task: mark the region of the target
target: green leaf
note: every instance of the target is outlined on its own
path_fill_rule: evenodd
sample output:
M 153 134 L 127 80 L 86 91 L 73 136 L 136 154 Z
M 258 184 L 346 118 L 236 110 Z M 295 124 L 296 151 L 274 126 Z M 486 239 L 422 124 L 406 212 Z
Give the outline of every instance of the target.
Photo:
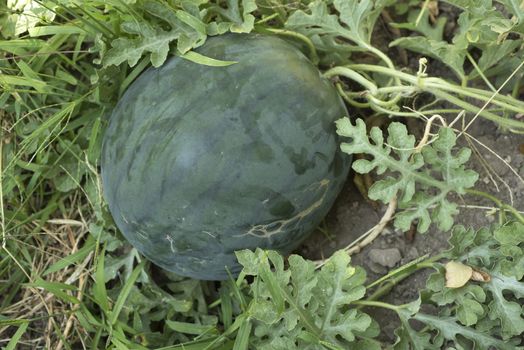
M 250 340 L 257 349 L 303 349 L 309 344 L 322 345 L 331 349 L 344 349 L 351 344 L 361 341 L 360 335 L 365 334 L 368 338 L 378 335 L 374 332 L 366 333 L 372 325 L 371 318 L 355 308 L 351 308 L 351 303 L 363 297 L 365 293 L 365 272 L 360 268 L 354 268 L 349 265 L 350 259 L 347 253 L 343 251 L 335 252 L 320 270 L 316 270 L 313 263 L 295 255 L 289 256 L 289 270 L 285 270 L 282 258 L 276 253 L 271 251 L 267 252 L 257 249 L 254 253 L 247 251 L 237 252 L 238 261 L 245 266 L 244 273 L 255 276 L 249 293 L 252 299 L 248 312 L 254 320 L 254 336 Z M 369 344 L 377 345 L 370 340 Z
M 524 310 L 521 303 L 509 300 L 503 292 L 512 292 L 518 298 L 524 298 L 524 283 L 520 282 L 513 277 L 507 277 L 496 271 L 491 273 L 492 279 L 486 286 L 486 290 L 490 291 L 493 299 L 489 305 L 489 316 L 491 320 L 500 320 L 501 332 L 503 339 L 507 339 L 515 336 L 524 334 Z
M 492 348 L 506 350 L 515 349 L 515 345 L 509 343 L 505 341 L 498 339 L 492 335 L 481 332 L 469 327 L 463 326 L 457 323 L 455 319 L 450 317 L 436 316 L 421 313 L 417 313 L 411 318 L 421 322 L 433 329 L 439 331 L 439 336 L 447 340 L 451 340 L 455 342 L 455 344 L 460 344 L 457 336 L 465 337 L 476 344 L 476 348 L 483 350 L 488 350 Z
M 393 2 L 392 1 L 382 0 L 373 2 L 365 1 L 359 1 L 335 0 L 333 4 L 339 15 L 331 14 L 325 1 L 317 0 L 310 3 L 308 7 L 309 13 L 299 10 L 295 11 L 288 19 L 285 27 L 302 32 L 319 40 L 321 36 L 335 37 L 340 36 L 344 37 L 360 45 L 370 44 L 371 34 L 377 19 L 382 9 Z
M 55 6 L 50 4 L 44 4 L 40 2 L 25 0 L 20 0 L 16 1 L 7 1 L 7 9 L 6 13 L 11 13 L 7 16 L 6 23 L 0 27 L 0 33 L 5 37 L 16 37 L 33 28 L 40 23 L 52 22 L 56 15 L 54 10 Z
M 213 6 L 208 10 L 215 12 L 221 16 L 224 22 L 215 22 L 208 25 L 208 31 L 210 35 L 216 35 L 225 33 L 226 31 L 230 31 L 234 33 L 248 33 L 252 31 L 254 27 L 255 19 L 254 15 L 252 13 L 257 10 L 256 0 L 226 0 L 227 5 L 225 9 L 219 6 Z
M 486 294 L 482 287 L 474 284 L 467 284 L 463 287 L 459 288 L 445 288 L 445 276 L 441 273 L 437 273 L 430 276 L 427 282 L 427 288 L 432 291 L 431 300 L 435 302 L 440 306 L 450 305 L 456 302 L 457 308 L 455 311 L 458 319 L 464 326 L 474 326 L 480 319 L 486 315 L 487 308 L 483 307 L 483 304 L 486 300 Z
M 466 51 L 456 45 L 447 43 L 448 42 L 428 38 L 421 36 L 411 36 L 409 37 L 402 37 L 397 39 L 390 43 L 391 47 L 399 46 L 399 47 L 413 51 L 429 57 L 437 59 L 451 68 L 457 76 L 461 79 L 465 76 L 464 68 L 463 68 L 466 55 Z
M 206 38 L 205 29 L 199 19 L 190 14 L 185 14 L 181 11 L 176 11 L 167 4 L 155 1 L 147 1 L 144 5 L 144 10 L 157 18 L 167 22 L 172 29 L 168 31 L 162 29 L 160 25 L 152 25 L 151 22 L 141 21 L 129 21 L 122 23 L 121 27 L 122 31 L 130 35 L 130 37 L 120 37 L 112 41 L 111 47 L 105 54 L 103 58 L 104 67 L 112 65 L 118 65 L 126 61 L 131 66 L 136 65 L 142 56 L 146 53 L 150 52 L 150 59 L 153 66 L 158 67 L 164 63 L 170 50 L 170 45 L 173 41 L 177 43 L 177 50 L 182 53 L 185 53 L 191 49 L 202 45 Z
M 364 42 L 370 44 L 372 31 L 378 18 L 380 15 L 382 9 L 386 6 L 393 3 L 393 1 L 386 1 L 382 0 L 370 2 L 371 1 L 357 1 L 335 0 L 334 5 L 339 14 L 340 21 L 345 24 L 353 34 L 356 34 L 359 39 Z
M 494 238 L 503 246 L 507 245 L 511 245 L 516 246 L 524 243 L 524 224 L 517 222 L 512 222 L 498 228 L 494 231 Z
M 521 0 L 497 0 L 497 2 L 501 3 L 505 6 L 506 10 L 514 16 L 512 20 L 515 24 L 512 30 L 521 34 L 524 34 L 524 5 Z
M 461 336 L 474 343 L 476 349 L 488 350 L 492 348 L 507 350 L 511 349 L 515 349 L 515 342 L 510 342 L 499 339 L 492 334 L 470 327 L 464 326 L 458 323 L 456 318 L 445 314 L 441 312 L 440 316 L 431 315 L 420 312 L 421 298 L 409 304 L 401 306 L 396 310 L 401 320 L 402 326 L 396 330 L 397 340 L 395 344 L 395 349 L 440 349 L 444 341 L 448 342 L 448 346 L 454 345 L 458 348 L 462 348 L 461 343 Z M 426 328 L 418 332 L 413 329 L 408 321 L 416 320 L 425 324 Z M 433 334 L 431 330 L 437 331 Z
M 365 274 L 361 268 L 356 269 L 349 266 L 350 258 L 346 252 L 340 251 L 336 251 L 322 268 L 318 276 L 320 292 L 315 300 L 319 303 L 318 316 L 322 319 L 321 328 L 321 334 L 325 336 L 325 339 L 335 344 L 338 344 L 337 337 L 339 336 L 350 342 L 355 339 L 354 331 L 362 332 L 371 325 L 371 318 L 367 315 L 352 309 L 342 312 L 342 308 L 352 302 L 362 298 L 365 293 L 365 289 L 363 285 L 365 281 Z
M 110 49 L 106 53 L 103 60 L 104 67 L 112 65 L 118 65 L 127 61 L 130 67 L 134 67 L 145 52 L 151 52 L 151 62 L 155 67 L 159 67 L 167 58 L 169 50 L 169 43 L 179 38 L 179 33 L 166 32 L 158 27 L 155 31 L 152 27 L 143 23 L 139 24 L 133 22 L 125 23 L 127 31 L 140 36 L 136 39 L 118 38 L 112 41 Z
M 457 28 L 450 42 L 443 40 L 441 30 L 445 22 L 442 16 L 438 17 L 438 23 L 435 29 L 428 23 L 426 10 L 417 27 L 414 23 L 414 12 L 410 13 L 410 21 L 396 26 L 421 33 L 424 36 L 408 37 L 402 37 L 389 44 L 393 46 L 399 46 L 407 49 L 436 59 L 449 66 L 462 81 L 467 75 L 471 79 L 479 77 L 481 72 L 486 76 L 491 74 L 488 69 L 495 66 L 501 59 L 505 58 L 506 66 L 498 66 L 499 71 L 504 70 L 510 74 L 515 65 L 507 65 L 512 60 L 507 56 L 512 54 L 519 47 L 518 40 L 508 40 L 508 34 L 513 31 L 522 33 L 524 28 L 522 4 L 518 5 L 518 0 L 506 0 L 498 1 L 505 5 L 508 11 L 515 14 L 514 18 L 508 19 L 504 12 L 494 7 L 491 0 L 474 1 L 468 0 L 446 0 L 459 8 L 460 13 L 457 23 Z M 474 47 L 482 53 L 479 65 L 480 73 L 474 67 L 467 74 L 464 70 L 465 59 Z
M 402 306 L 397 312 L 398 315 L 401 321 L 401 326 L 395 330 L 396 340 L 394 347 L 395 350 L 411 350 L 440 349 L 439 344 L 434 344 L 431 340 L 431 335 L 426 332 L 418 332 L 413 329 L 410 324 L 409 321 L 413 316 L 419 312 L 421 304 L 420 296 L 419 298 L 408 304 Z
M 123 277 L 126 281 L 130 276 L 133 269 L 134 262 L 139 259 L 138 251 L 134 248 L 131 248 L 128 253 L 119 255 L 117 256 L 107 255 L 104 267 L 104 280 L 106 283 L 111 280 L 117 277 L 118 272 L 123 266 L 124 270 Z
M 524 283 L 521 283 L 523 266 L 517 267 L 515 262 L 522 262 L 524 243 L 524 224 L 513 222 L 500 227 L 496 227 L 492 232 L 486 228 L 476 231 L 459 226 L 454 228 L 450 242 L 451 248 L 445 254 L 447 258 L 458 261 L 482 271 L 490 275 L 490 280 L 479 285 L 468 283 L 463 287 L 451 290 L 445 287 L 445 280 L 443 275 L 433 275 L 428 282 L 428 288 L 433 292 L 432 299 L 440 305 L 457 305 L 452 309 L 458 320 L 465 325 L 477 324 L 477 327 L 495 323 L 499 327 L 489 326 L 491 334 L 499 334 L 504 340 L 509 340 L 524 334 L 524 311 L 518 299 L 524 297 Z
M 388 0 L 369 1 L 347 0 L 333 1 L 333 6 L 336 11 L 332 11 L 328 1 L 321 0 L 310 1 L 306 10 L 301 9 L 293 11 L 285 23 L 285 28 L 303 34 L 311 40 L 317 50 L 324 52 L 322 60 L 326 65 L 339 64 L 347 64 L 351 52 L 358 51 L 369 51 L 373 49 L 370 44 L 371 36 L 376 22 L 383 8 L 395 2 Z
M 106 222 L 101 219 L 102 221 L 95 223 L 96 222 L 91 222 L 88 227 L 90 233 L 95 239 L 99 243 L 105 245 L 105 251 L 111 252 L 122 246 L 123 242 L 113 234 L 109 232 L 108 227 L 104 226 Z M 94 194 L 92 197 L 95 198 Z
M 46 83 L 41 80 L 42 79 L 20 76 L 15 76 L 4 74 L 0 77 L 0 86 L 28 86 L 33 88 L 38 91 L 46 91 Z
M 27 63 L 22 60 L 20 60 L 16 62 L 16 63 L 20 71 L 23 75 L 23 76 L 29 80 L 33 81 L 33 88 L 38 91 L 44 93 L 49 93 L 50 92 L 46 82 L 42 80 L 39 76 Z
M 35 50 L 40 49 L 45 45 L 45 41 L 38 39 L 14 39 L 10 40 L 0 40 L 0 49 L 18 55 L 23 56 L 28 54 L 28 50 Z
M 494 237 L 500 245 L 500 253 L 506 257 L 500 261 L 500 271 L 507 276 L 514 276 L 517 280 L 521 280 L 524 276 L 524 225 L 519 222 L 513 222 L 499 228 L 494 231 Z
M 63 192 L 68 192 L 79 187 L 82 179 L 89 170 L 81 160 L 83 157 L 83 152 L 77 144 L 67 140 L 58 140 L 56 154 L 51 155 L 49 160 L 50 164 L 55 164 L 54 166 L 49 168 L 44 174 L 44 178 L 51 179 L 57 190 Z
M 396 28 L 405 29 L 416 32 L 420 33 L 427 38 L 432 40 L 439 41 L 443 41 L 443 35 L 445 26 L 447 21 L 447 17 L 441 16 L 437 17 L 435 25 L 431 23 L 429 17 L 429 12 L 426 7 L 425 9 L 411 10 L 408 15 L 406 23 L 392 23 L 391 25 Z
M 186 13 L 180 10 L 176 11 L 166 4 L 156 1 L 147 1 L 144 5 L 145 10 L 152 15 L 168 23 L 172 28 L 170 32 L 171 35 L 176 35 L 178 40 L 177 43 L 177 51 L 183 53 L 184 53 L 203 44 L 206 38 L 206 31 L 203 23 L 200 18 L 196 17 L 192 14 Z
M 423 147 L 421 153 L 415 151 L 415 137 L 408 135 L 406 127 L 400 123 L 394 122 L 389 125 L 386 144 L 381 130 L 375 127 L 367 135 L 365 123 L 361 119 L 357 119 L 354 126 L 348 118 L 342 118 L 336 122 L 338 134 L 351 140 L 341 144 L 342 151 L 349 154 L 368 154 L 372 159 L 358 159 L 353 164 L 353 169 L 360 173 L 367 173 L 375 169 L 379 175 L 388 170 L 390 175 L 374 183 L 369 190 L 368 195 L 371 199 L 387 203 L 397 196 L 399 200 L 399 207 L 404 210 L 396 215 L 394 225 L 407 232 L 414 220 L 418 220 L 418 232 L 426 232 L 433 221 L 442 230 L 449 230 L 454 222 L 453 216 L 458 213 L 457 206 L 446 199 L 451 192 L 462 194 L 468 188 L 472 187 L 478 178 L 478 174 L 471 170 L 465 170 L 464 165 L 469 158 L 471 152 L 466 147 L 455 152 L 456 136 L 450 128 L 441 128 L 435 141 Z
M 466 7 L 459 17 L 457 22 L 459 29 L 453 38 L 452 42 L 463 49 L 467 49 L 469 45 L 476 45 L 489 44 L 495 42 L 501 42 L 507 34 L 512 29 L 513 25 L 512 21 L 506 18 L 501 11 L 496 9 L 491 5 L 491 1 L 485 1 L 484 4 L 476 4 Z
M 325 1 L 312 1 L 308 6 L 309 13 L 301 10 L 294 11 L 286 22 L 286 28 L 298 31 L 310 37 L 316 45 L 318 47 L 325 47 L 327 43 L 331 41 L 334 42 L 334 38 L 338 36 L 350 37 L 353 33 L 349 29 L 345 28 L 339 23 L 337 15 L 331 14 Z
M 238 261 L 243 267 L 243 272 L 247 275 L 256 276 L 258 273 L 258 269 L 260 265 L 259 254 L 252 251 L 245 249 L 247 250 L 240 250 L 235 252 Z
M 455 226 L 452 231 L 449 243 L 451 247 L 447 252 L 446 256 L 452 259 L 463 259 L 467 256 L 469 260 L 475 263 L 480 263 L 487 266 L 491 265 L 491 260 L 493 256 L 497 256 L 495 250 L 490 248 L 488 244 L 486 244 L 491 234 L 487 228 L 484 228 L 476 232 L 473 228 L 466 228 L 462 226 Z
M 399 350 L 421 350 L 440 349 L 440 346 L 431 343 L 431 335 L 427 333 L 420 333 L 414 330 L 408 323 L 408 319 L 401 317 L 402 326 L 395 330 L 396 341 L 392 349 Z

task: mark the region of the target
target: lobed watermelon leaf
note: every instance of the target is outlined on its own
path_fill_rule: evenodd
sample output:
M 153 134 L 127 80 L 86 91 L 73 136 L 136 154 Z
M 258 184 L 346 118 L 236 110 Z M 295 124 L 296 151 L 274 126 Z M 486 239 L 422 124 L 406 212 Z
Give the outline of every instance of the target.
M 428 277 L 426 290 L 421 292 L 421 298 L 411 304 L 399 306 L 398 314 L 403 324 L 396 332 L 398 338 L 395 349 L 407 349 L 411 346 L 415 349 L 423 349 L 440 348 L 445 341 L 451 341 L 457 346 L 468 348 L 467 342 L 472 342 L 478 349 L 522 349 L 518 346 L 524 332 L 524 310 L 518 300 L 524 297 L 524 284 L 522 280 L 520 257 L 524 248 L 524 224 L 517 222 L 513 222 L 490 230 L 486 228 L 477 231 L 460 226 L 454 227 L 450 241 L 451 248 L 444 253 L 444 257 L 453 261 L 458 261 L 488 275 L 489 279 L 483 282 L 470 281 L 460 288 L 446 288 L 445 268 L 440 264 L 436 264 L 437 272 Z M 437 315 L 429 315 L 421 312 L 421 304 L 432 304 L 437 307 Z M 418 333 L 409 325 L 409 320 L 417 320 L 428 326 Z M 508 247 L 515 254 L 512 258 L 508 256 Z M 509 261 L 516 262 L 515 266 L 510 266 Z M 457 335 L 467 338 L 466 342 Z
M 195 3 L 177 2 L 173 5 L 155 0 L 149 0 L 144 3 L 133 16 L 138 16 L 138 11 L 142 10 L 145 14 L 152 16 L 153 20 L 131 18 L 124 21 L 120 26 L 123 33 L 127 34 L 111 41 L 111 46 L 106 52 L 103 46 L 101 54 L 103 66 L 119 65 L 126 61 L 131 67 L 135 66 L 145 54 L 149 54 L 152 65 L 157 68 L 164 63 L 170 53 L 172 44 L 176 44 L 176 52 L 181 55 L 189 54 L 191 50 L 200 46 L 204 43 L 208 35 L 218 35 L 226 32 L 247 33 L 253 29 L 255 17 L 251 13 L 257 9 L 255 1 L 251 0 L 228 0 L 226 9 L 215 5 L 205 8 L 206 1 Z M 204 16 L 214 13 L 220 17 L 215 21 L 206 25 L 204 21 Z M 204 64 L 210 60 L 200 58 L 193 59 Z M 221 63 L 211 62 L 210 65 L 227 65 L 227 63 Z M 165 29 L 167 24 L 170 29 Z
M 375 127 L 371 129 L 368 137 L 364 120 L 358 119 L 354 125 L 347 117 L 337 121 L 337 131 L 339 135 L 349 138 L 349 142 L 341 143 L 342 151 L 349 154 L 368 154 L 372 159 L 358 159 L 353 164 L 353 169 L 359 173 L 370 173 L 374 168 L 379 175 L 388 171 L 389 175 L 373 184 L 367 193 L 371 199 L 388 203 L 394 196 L 398 197 L 400 208 L 405 209 L 396 215 L 394 223 L 397 228 L 407 231 L 414 220 L 418 220 L 418 232 L 426 232 L 433 221 L 441 230 L 446 231 L 452 227 L 454 221 L 453 216 L 459 212 L 456 205 L 446 199 L 452 192 L 462 194 L 476 183 L 478 174 L 471 170 L 466 170 L 463 165 L 469 158 L 471 151 L 465 147 L 454 153 L 456 137 L 452 129 L 441 128 L 435 141 L 424 146 L 420 153 L 415 146 L 415 138 L 407 133 L 406 127 L 402 123 L 392 122 L 388 128 L 387 142 L 384 142 L 384 137 L 381 130 Z
M 254 340 L 257 349 L 300 349 L 323 345 L 335 349 L 342 349 L 364 343 L 368 349 L 380 349 L 379 343 L 373 339 L 378 333 L 370 316 L 352 307 L 351 303 L 362 298 L 365 293 L 365 273 L 363 269 L 351 267 L 349 255 L 343 251 L 336 252 L 323 266 L 320 270 L 316 270 L 313 262 L 305 260 L 297 255 L 291 255 L 288 260 L 289 268 L 285 269 L 282 257 L 275 252 L 258 249 L 254 252 L 247 250 L 237 251 L 237 258 L 244 267 L 244 274 L 256 276 L 248 293 L 251 301 L 247 312 L 253 317 L 255 336 Z

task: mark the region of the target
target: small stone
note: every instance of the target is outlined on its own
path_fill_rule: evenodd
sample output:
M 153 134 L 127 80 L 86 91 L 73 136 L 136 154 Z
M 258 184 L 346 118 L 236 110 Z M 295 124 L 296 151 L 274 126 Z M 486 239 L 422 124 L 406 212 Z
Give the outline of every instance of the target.
M 382 275 L 386 274 L 388 271 L 389 270 L 385 267 L 373 262 L 372 262 L 368 264 L 367 265 L 371 271 L 377 274 Z
M 386 249 L 371 249 L 368 255 L 371 261 L 382 266 L 390 268 L 394 267 L 402 258 L 400 252 L 398 248 L 390 248 Z

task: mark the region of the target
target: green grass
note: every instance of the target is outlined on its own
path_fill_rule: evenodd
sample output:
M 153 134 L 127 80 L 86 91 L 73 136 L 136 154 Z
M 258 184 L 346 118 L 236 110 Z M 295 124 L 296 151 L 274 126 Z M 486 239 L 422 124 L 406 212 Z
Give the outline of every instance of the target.
M 377 2 L 338 1 L 326 8 L 326 1 L 242 0 L 185 2 L 179 1 L 90 1 L 35 0 L 33 9 L 9 6 L 7 1 L 0 1 L 0 241 L 0 347 L 7 349 L 247 349 L 266 341 L 257 333 L 284 334 L 289 339 L 325 349 L 340 349 L 327 330 L 331 314 L 319 321 L 321 312 L 312 305 L 296 303 L 295 286 L 322 280 L 329 285 L 340 268 L 358 274 L 340 254 L 323 270 L 315 270 L 310 263 L 302 262 L 309 268 L 285 280 L 286 273 L 277 269 L 278 256 L 256 253 L 262 267 L 245 271 L 255 281 L 250 284 L 242 277 L 218 284 L 185 279 L 155 268 L 122 239 L 104 203 L 98 165 L 102 138 L 111 110 L 127 87 L 146 67 L 162 65 L 167 53 L 210 65 L 229 64 L 199 55 L 190 49 L 200 45 L 207 35 L 256 31 L 280 35 L 303 49 L 335 83 L 348 104 L 376 121 L 393 117 L 417 117 L 436 113 L 456 115 L 463 111 L 467 126 L 480 117 L 509 132 L 524 132 L 524 122 L 514 116 L 524 110 L 522 99 L 524 12 L 518 1 L 496 1 L 505 11 L 454 1 L 462 19 L 451 40 L 445 40 L 438 27 L 442 21 L 431 22 L 427 0 L 421 8 L 417 1 Z M 487 291 L 486 302 L 467 301 L 491 333 L 485 343 L 499 347 L 499 339 L 516 342 L 523 318 L 515 308 L 523 290 L 516 288 L 505 309 L 496 303 L 496 290 Z M 418 71 L 405 67 L 385 54 L 388 50 L 380 35 L 384 10 L 396 19 L 403 30 L 391 50 L 407 51 L 410 57 L 427 56 L 435 61 L 421 62 Z M 404 306 L 384 306 L 396 310 L 405 327 L 398 332 L 424 344 L 429 333 L 417 333 L 405 324 L 411 318 L 426 321 L 429 316 L 419 313 L 415 303 Z M 356 346 L 376 346 L 374 323 L 358 312 L 347 316 L 355 326 Z M 442 266 L 433 260 L 408 265 L 383 279 L 397 282 L 428 265 L 442 272 Z M 504 272 L 506 258 L 520 259 L 521 240 L 510 244 L 499 237 L 495 243 L 504 248 L 505 256 L 494 256 Z M 488 306 L 497 308 L 502 323 L 510 315 L 515 320 L 513 329 L 498 326 L 484 317 Z M 523 220 L 518 211 L 495 198 L 495 205 L 501 208 L 501 223 Z M 436 304 L 446 297 L 441 274 L 431 280 Z M 431 77 L 433 64 L 446 64 L 456 77 Z M 283 321 L 274 315 L 284 313 L 303 329 L 279 327 Z M 454 322 L 440 325 L 454 330 L 471 331 L 476 323 L 467 326 Z M 368 295 L 353 305 L 385 307 Z M 419 106 L 416 94 L 431 95 L 429 102 Z M 497 268 L 492 270 L 507 286 L 512 284 Z M 365 291 L 363 281 L 355 277 L 352 286 Z M 261 319 L 274 321 L 271 328 L 263 328 Z M 348 311 L 333 304 L 337 317 Z M 312 287 L 311 293 L 317 300 L 325 297 Z M 466 296 L 453 295 L 453 302 L 465 300 Z M 450 314 L 460 307 L 458 302 L 449 307 Z M 481 293 L 470 285 L 469 296 Z M 382 283 L 379 292 L 376 296 L 388 290 Z M 456 317 L 471 317 L 465 310 Z M 402 108 L 413 103 L 416 111 Z M 340 283 L 350 283 L 350 273 Z M 512 276 L 518 283 L 520 270 Z M 460 253 L 448 257 L 460 259 Z

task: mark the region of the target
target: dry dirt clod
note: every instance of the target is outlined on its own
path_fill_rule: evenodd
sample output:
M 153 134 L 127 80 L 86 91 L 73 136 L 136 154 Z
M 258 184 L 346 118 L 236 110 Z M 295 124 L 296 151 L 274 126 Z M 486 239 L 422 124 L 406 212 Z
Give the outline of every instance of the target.
M 401 259 L 401 254 L 399 248 L 388 248 L 386 249 L 371 249 L 369 253 L 369 257 L 372 262 L 385 267 L 391 268 L 395 266 Z

